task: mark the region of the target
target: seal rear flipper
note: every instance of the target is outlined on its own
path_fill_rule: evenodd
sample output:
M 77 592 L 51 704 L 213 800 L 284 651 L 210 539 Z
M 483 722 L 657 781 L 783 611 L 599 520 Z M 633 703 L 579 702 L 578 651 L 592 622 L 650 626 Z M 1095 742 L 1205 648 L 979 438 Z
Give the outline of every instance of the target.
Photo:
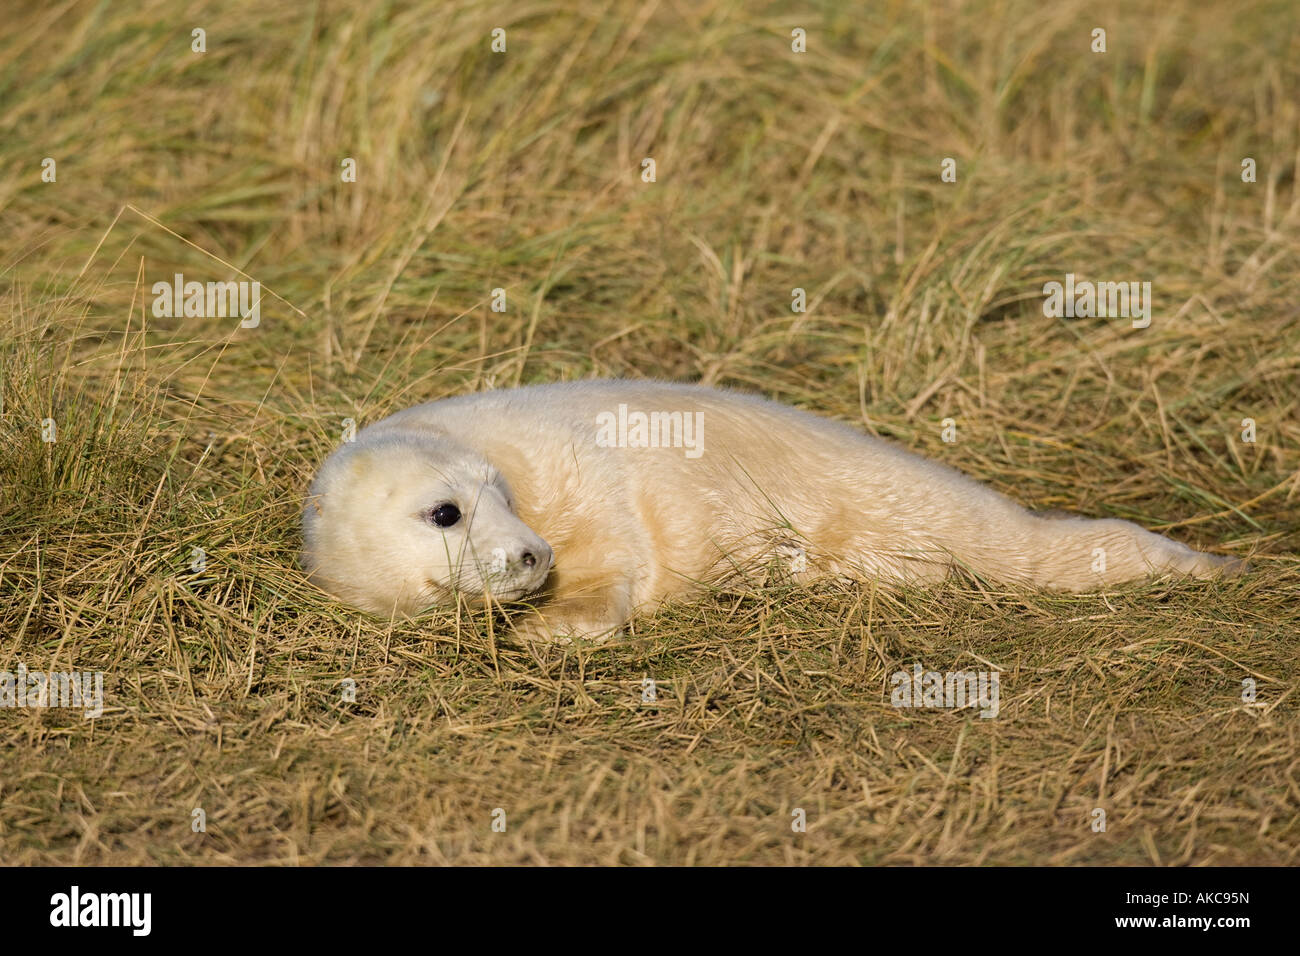
M 1245 563 L 1237 559 L 1205 553 L 1124 520 L 1072 518 L 1034 519 L 1040 522 L 1028 539 L 1034 543 L 1038 558 L 1030 573 L 1031 583 L 1053 589 L 1080 592 L 1166 575 L 1211 579 L 1239 574 Z

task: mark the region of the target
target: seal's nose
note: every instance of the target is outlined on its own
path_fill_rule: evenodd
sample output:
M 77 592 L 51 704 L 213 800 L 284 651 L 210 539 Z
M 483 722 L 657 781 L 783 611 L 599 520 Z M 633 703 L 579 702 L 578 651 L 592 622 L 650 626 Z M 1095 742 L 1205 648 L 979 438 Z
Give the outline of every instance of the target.
M 553 552 L 545 543 L 539 540 L 533 544 L 526 546 L 518 555 L 516 559 L 518 566 L 527 571 L 536 573 L 549 571 L 553 563 Z

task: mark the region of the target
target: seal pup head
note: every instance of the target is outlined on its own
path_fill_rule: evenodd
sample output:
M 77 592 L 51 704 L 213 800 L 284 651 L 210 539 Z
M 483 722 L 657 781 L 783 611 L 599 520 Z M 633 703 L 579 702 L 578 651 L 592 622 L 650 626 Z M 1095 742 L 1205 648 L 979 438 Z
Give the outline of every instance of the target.
M 314 583 L 354 606 L 378 615 L 413 615 L 434 605 L 453 603 L 458 595 L 478 604 L 488 596 L 497 601 L 515 601 L 540 590 L 553 564 L 552 547 L 516 516 L 512 494 L 502 475 L 482 455 L 441 435 L 407 430 L 360 434 L 355 442 L 343 445 L 326 459 L 312 484 L 303 514 L 304 548 L 301 561 Z

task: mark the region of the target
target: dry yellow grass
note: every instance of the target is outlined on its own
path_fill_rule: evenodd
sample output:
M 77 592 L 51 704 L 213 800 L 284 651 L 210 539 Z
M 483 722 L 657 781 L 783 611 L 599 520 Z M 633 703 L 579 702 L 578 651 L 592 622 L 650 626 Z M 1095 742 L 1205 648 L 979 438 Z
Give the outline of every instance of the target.
M 106 711 L 92 722 L 69 710 L 0 709 L 0 857 L 9 863 L 1023 863 L 1294 864 L 1299 854 L 1300 387 L 1298 9 L 1284 2 L 812 4 L 794 13 L 737 3 L 543 4 L 74 2 L 9 10 L 0 31 L 0 669 L 103 670 Z M 339 607 L 305 584 L 293 564 L 302 491 L 350 417 L 363 424 L 414 402 L 486 387 L 597 376 L 659 377 L 741 387 L 851 422 L 967 471 L 1032 506 L 1130 518 L 1201 547 L 1252 557 L 1254 571 L 1228 584 L 1156 584 L 1088 598 L 1022 593 L 968 579 L 894 598 L 863 588 L 733 588 L 639 621 L 634 639 L 602 649 L 534 649 L 513 644 L 496 619 L 448 613 L 390 626 Z M 934 670 L 999 669 L 1001 715 L 892 708 L 889 675 L 918 661 Z M 204 282 L 250 276 L 265 288 L 261 323 L 153 316 L 151 287 L 179 272 Z M 1041 286 L 1070 272 L 1101 281 L 1152 281 L 1155 321 L 1045 318 Z M 1107 53 L 1089 51 L 1094 27 L 1107 29 Z M 940 441 L 942 419 L 956 420 L 960 441 Z M 1241 181 L 1242 158 L 1257 160 L 1258 182 Z M 1242 680 L 1257 682 L 1257 707 L 1242 703 Z M 807 290 L 808 312 L 791 312 L 793 288 Z M 940 181 L 943 158 L 956 159 L 957 183 Z M 1257 421 L 1258 442 L 1241 441 L 1242 418 Z M 488 308 L 496 287 L 508 290 L 505 314 Z M 508 31 L 505 54 L 489 49 L 495 27 Z M 642 704 L 643 678 L 657 681 L 658 701 Z M 795 27 L 807 30 L 808 52 L 790 50 Z

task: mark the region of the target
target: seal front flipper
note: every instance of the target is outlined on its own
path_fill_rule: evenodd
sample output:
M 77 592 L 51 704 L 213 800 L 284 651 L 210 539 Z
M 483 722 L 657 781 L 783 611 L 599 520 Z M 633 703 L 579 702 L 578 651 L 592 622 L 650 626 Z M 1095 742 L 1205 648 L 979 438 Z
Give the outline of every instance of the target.
M 573 639 L 599 643 L 621 635 L 624 626 L 631 616 L 631 582 L 620 576 L 611 581 L 607 576 L 599 580 L 567 581 L 551 599 L 520 614 L 513 622 L 516 631 L 523 639 L 539 643 L 572 643 Z
M 602 643 L 622 635 L 622 624 L 606 626 L 607 622 L 570 620 L 532 611 L 512 622 L 517 636 L 523 640 L 532 643 L 570 645 L 576 640 L 589 643 Z

